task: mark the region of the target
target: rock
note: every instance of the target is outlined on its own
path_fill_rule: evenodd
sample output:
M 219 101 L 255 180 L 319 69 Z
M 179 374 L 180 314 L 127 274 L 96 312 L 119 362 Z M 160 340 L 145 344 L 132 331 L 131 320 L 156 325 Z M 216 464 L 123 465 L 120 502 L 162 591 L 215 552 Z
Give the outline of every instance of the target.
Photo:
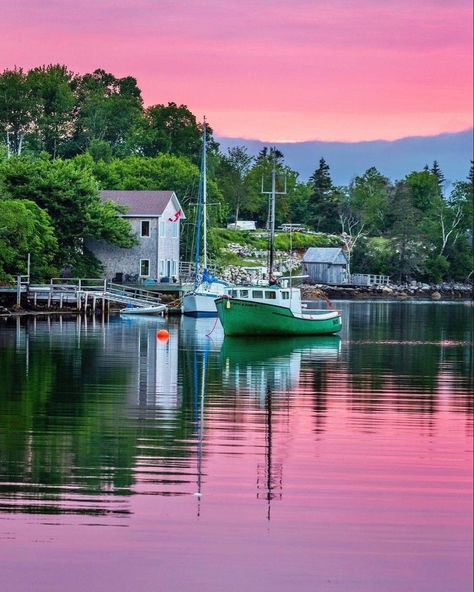
M 439 291 L 434 291 L 431 295 L 432 300 L 439 300 L 441 299 L 441 295 Z

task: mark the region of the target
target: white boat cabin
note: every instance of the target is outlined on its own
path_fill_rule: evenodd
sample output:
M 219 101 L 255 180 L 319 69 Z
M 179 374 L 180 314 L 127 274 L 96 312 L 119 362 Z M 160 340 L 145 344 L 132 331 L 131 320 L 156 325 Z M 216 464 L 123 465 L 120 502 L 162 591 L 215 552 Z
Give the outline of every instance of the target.
M 273 286 L 239 286 L 226 289 L 227 295 L 233 298 L 242 299 L 279 306 L 291 309 L 294 314 L 301 314 L 302 310 L 301 301 L 301 294 L 300 289 L 287 287 Z

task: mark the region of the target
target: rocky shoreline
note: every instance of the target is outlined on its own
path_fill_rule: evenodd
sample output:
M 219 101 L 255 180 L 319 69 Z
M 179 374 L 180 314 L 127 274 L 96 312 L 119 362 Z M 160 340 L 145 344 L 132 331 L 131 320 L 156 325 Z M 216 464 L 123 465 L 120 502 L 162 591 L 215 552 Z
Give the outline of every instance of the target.
M 449 301 L 456 300 L 473 300 L 473 284 L 429 284 L 413 283 L 409 284 L 378 286 L 343 286 L 309 285 L 305 284 L 301 285 L 302 295 L 302 300 L 329 299 L 351 300 L 358 299 L 377 299 Z

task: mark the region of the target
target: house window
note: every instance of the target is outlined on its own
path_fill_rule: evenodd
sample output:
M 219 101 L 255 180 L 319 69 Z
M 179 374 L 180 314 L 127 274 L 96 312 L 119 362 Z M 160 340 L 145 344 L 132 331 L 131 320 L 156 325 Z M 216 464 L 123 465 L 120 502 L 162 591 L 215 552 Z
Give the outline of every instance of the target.
M 149 277 L 150 273 L 150 260 L 148 259 L 141 259 L 140 262 L 140 276 L 143 277 Z
M 178 232 L 179 222 L 174 222 L 172 223 L 171 224 L 171 231 L 173 239 L 178 237 Z
M 164 221 L 160 221 L 159 226 L 159 231 L 160 237 L 164 237 L 165 235 L 165 223 Z
M 178 261 L 174 260 L 172 262 L 172 275 L 175 276 L 177 275 L 177 262 Z
M 141 223 L 141 237 L 149 237 L 150 235 L 150 222 L 147 220 L 142 220 Z
M 164 260 L 160 260 L 159 264 L 160 266 L 160 276 L 164 276 L 165 270 L 165 264 Z
M 263 297 L 263 291 L 261 290 L 253 290 L 252 293 L 252 297 L 256 299 L 262 299 Z

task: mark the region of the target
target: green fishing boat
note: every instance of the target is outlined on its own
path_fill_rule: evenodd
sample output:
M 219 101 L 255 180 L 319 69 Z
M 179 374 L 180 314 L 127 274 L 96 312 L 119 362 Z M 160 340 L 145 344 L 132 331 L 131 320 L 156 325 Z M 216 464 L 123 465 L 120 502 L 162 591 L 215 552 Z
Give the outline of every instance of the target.
M 226 336 L 260 335 L 287 336 L 316 335 L 327 335 L 339 332 L 342 327 L 341 312 L 333 310 L 312 311 L 312 314 L 302 313 L 301 308 L 300 291 L 295 288 L 268 287 L 255 289 L 249 288 L 234 289 L 230 292 L 241 292 L 250 294 L 242 298 L 229 296 L 221 297 L 216 300 L 217 312 Z
M 282 281 L 278 286 L 273 273 L 275 233 L 276 161 L 274 156 L 272 171 L 272 187 L 270 192 L 263 192 L 263 179 L 261 192 L 270 194 L 270 231 L 268 269 L 269 285 L 264 287 L 260 286 L 243 286 L 228 288 L 225 295 L 216 299 L 215 303 L 218 315 L 226 336 L 282 336 L 327 335 L 339 332 L 342 327 L 341 312 L 334 310 L 312 310 L 310 315 L 303 311 L 301 300 L 301 291 L 297 288 L 289 286 L 287 280 Z

